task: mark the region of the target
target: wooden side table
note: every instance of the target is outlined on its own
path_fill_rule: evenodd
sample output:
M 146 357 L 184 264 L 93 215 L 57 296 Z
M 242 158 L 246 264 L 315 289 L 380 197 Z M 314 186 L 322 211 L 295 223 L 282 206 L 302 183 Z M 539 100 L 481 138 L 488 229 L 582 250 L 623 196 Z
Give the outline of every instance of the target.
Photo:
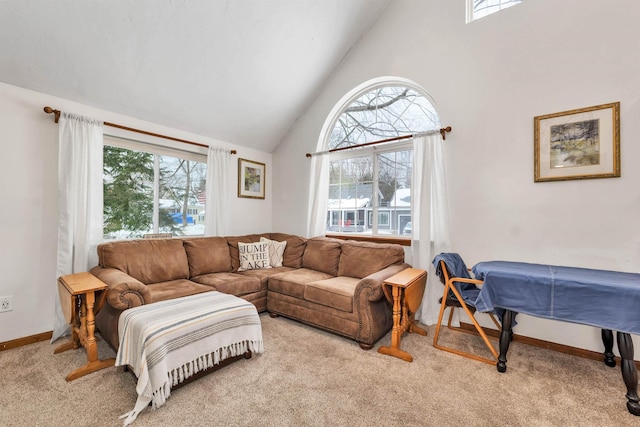
M 96 292 L 107 289 L 107 285 L 96 277 L 87 272 L 62 276 L 58 278 L 58 287 L 62 309 L 66 319 L 72 328 L 71 341 L 61 345 L 54 350 L 54 355 L 70 349 L 77 349 L 81 345 L 85 348 L 87 356 L 87 364 L 73 371 L 65 378 L 68 382 L 93 372 L 114 365 L 115 358 L 99 360 L 96 339 L 94 334 L 95 330 L 94 306 L 97 313 L 105 302 L 106 292 L 103 292 L 96 307 Z
M 425 330 L 416 325 L 415 320 L 415 313 L 419 307 L 421 302 L 426 284 L 427 275 L 426 271 L 413 268 L 408 268 L 384 280 L 383 286 L 383 290 L 387 299 L 393 304 L 393 324 L 391 346 L 381 346 L 378 350 L 378 352 L 400 358 L 408 362 L 412 362 L 413 358 L 409 353 L 400 349 L 400 345 L 402 336 L 405 332 L 412 333 L 416 333 L 423 336 L 428 335 Z

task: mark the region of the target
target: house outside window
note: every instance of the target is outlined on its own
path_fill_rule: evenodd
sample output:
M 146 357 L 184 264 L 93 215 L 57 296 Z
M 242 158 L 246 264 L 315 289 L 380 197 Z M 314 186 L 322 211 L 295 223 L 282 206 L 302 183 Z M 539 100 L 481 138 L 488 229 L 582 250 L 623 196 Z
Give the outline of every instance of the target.
M 105 136 L 103 153 L 104 159 L 103 187 L 104 195 L 104 215 L 103 236 L 105 240 L 139 238 L 146 234 L 169 233 L 174 236 L 197 235 L 204 235 L 206 175 L 206 156 L 194 153 Z
M 332 153 L 330 159 L 328 208 L 326 233 L 367 235 L 376 237 L 401 236 L 411 218 L 411 183 L 413 171 L 413 148 L 411 137 Z M 377 84 L 361 92 L 338 114 L 325 146 L 328 150 L 358 145 L 403 136 L 409 136 L 440 128 L 438 116 L 430 101 L 416 88 L 394 84 Z

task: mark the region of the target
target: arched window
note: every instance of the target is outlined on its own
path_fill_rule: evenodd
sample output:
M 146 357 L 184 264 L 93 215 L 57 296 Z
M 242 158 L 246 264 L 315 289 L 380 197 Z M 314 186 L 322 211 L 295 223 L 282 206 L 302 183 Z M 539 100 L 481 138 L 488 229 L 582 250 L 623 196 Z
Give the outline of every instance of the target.
M 352 148 L 331 153 L 328 163 L 329 173 L 326 226 L 326 233 L 354 234 L 385 237 L 396 236 L 411 237 L 411 199 L 419 195 L 412 195 L 413 153 L 411 136 L 440 128 L 440 121 L 433 105 L 425 91 L 408 80 L 386 78 L 366 83 L 348 94 L 336 106 L 325 124 L 322 149 L 326 150 Z M 365 144 L 388 139 L 394 139 L 388 142 L 361 146 Z
M 469 23 L 476 20 L 521 3 L 524 0 L 467 0 L 467 23 Z

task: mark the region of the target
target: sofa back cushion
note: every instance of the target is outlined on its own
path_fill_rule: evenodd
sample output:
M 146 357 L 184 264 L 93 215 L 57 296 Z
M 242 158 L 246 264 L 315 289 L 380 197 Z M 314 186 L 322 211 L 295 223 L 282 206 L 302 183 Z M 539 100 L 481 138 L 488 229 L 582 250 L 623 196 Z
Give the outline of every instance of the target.
M 149 239 L 101 243 L 98 247 L 99 265 L 106 268 L 115 268 L 128 274 L 143 283 L 147 284 L 189 278 L 189 267 L 182 239 Z
M 339 263 L 338 276 L 346 276 L 360 279 L 383 269 L 391 265 L 404 263 L 404 250 L 402 246 L 395 244 L 389 244 L 355 241 L 345 241 L 342 245 L 342 251 Z
M 270 239 L 281 242 L 286 241 L 287 242 L 283 256 L 282 266 L 296 268 L 301 268 L 303 256 L 305 250 L 307 239 L 294 235 L 282 233 L 270 233 Z
M 341 240 L 322 237 L 315 237 L 307 241 L 302 260 L 302 267 L 326 273 L 337 277 L 341 250 Z
M 229 247 L 227 241 L 224 237 L 198 237 L 194 238 L 184 238 L 184 246 L 188 259 L 190 277 L 193 277 L 205 274 L 231 271 L 231 259 Z

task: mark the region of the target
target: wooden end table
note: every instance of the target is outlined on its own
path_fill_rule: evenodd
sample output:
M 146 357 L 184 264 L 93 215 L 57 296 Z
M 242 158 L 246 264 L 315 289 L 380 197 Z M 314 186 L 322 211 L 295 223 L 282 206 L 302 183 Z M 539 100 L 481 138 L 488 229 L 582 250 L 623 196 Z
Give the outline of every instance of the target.
M 65 378 L 68 382 L 88 374 L 114 365 L 116 359 L 112 358 L 99 361 L 96 339 L 94 334 L 95 330 L 95 313 L 99 311 L 104 303 L 107 294 L 103 291 L 96 305 L 96 292 L 107 289 L 107 285 L 89 272 L 85 272 L 62 276 L 58 278 L 58 287 L 62 309 L 65 314 L 65 318 L 72 328 L 70 341 L 61 345 L 54 350 L 54 355 L 70 349 L 77 349 L 81 345 L 85 348 L 87 356 L 87 364 L 73 371 Z
M 393 305 L 393 324 L 391 346 L 381 346 L 378 350 L 378 352 L 399 358 L 408 362 L 412 362 L 413 358 L 409 353 L 400 349 L 400 345 L 402 336 L 405 332 L 412 333 L 416 333 L 423 336 L 427 335 L 427 331 L 418 326 L 415 321 L 415 314 L 421 303 L 426 283 L 426 279 L 427 275 L 426 271 L 413 268 L 408 268 L 384 280 L 383 290 L 386 297 Z

